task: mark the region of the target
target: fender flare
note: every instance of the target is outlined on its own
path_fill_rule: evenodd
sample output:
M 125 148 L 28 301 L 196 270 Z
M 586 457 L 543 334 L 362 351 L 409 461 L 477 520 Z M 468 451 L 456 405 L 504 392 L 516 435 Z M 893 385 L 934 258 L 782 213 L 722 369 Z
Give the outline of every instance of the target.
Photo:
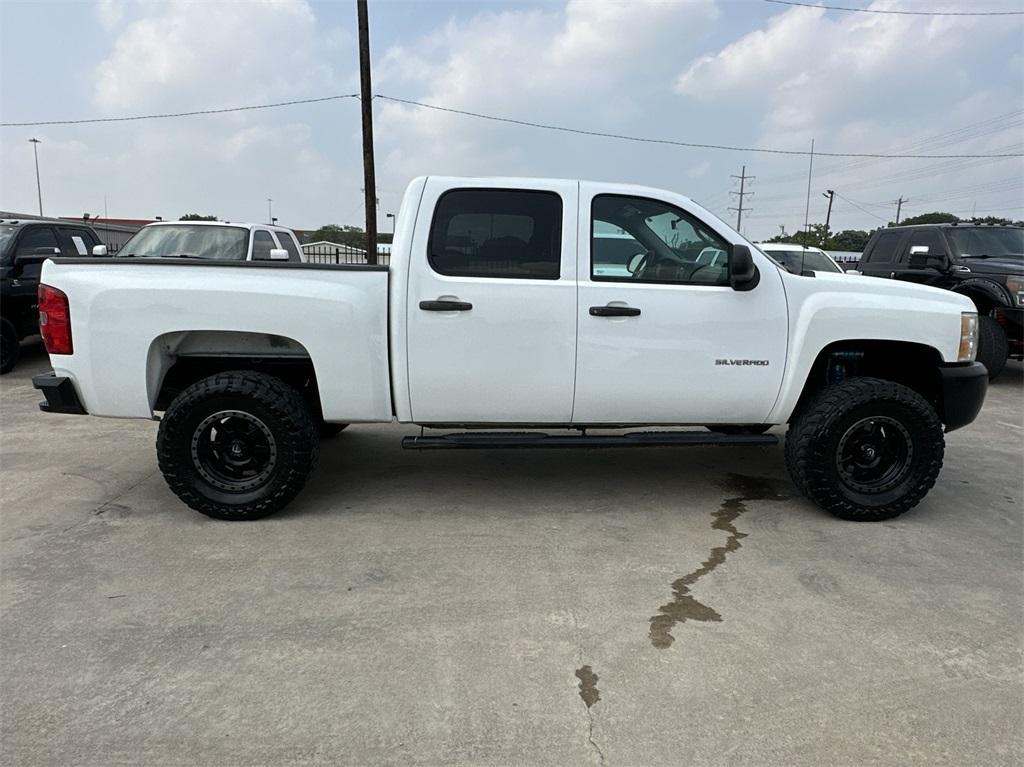
M 1006 307 L 1011 305 L 1010 297 L 1006 290 L 1000 285 L 986 278 L 977 277 L 965 280 L 956 286 L 952 291 L 956 293 L 966 295 L 972 293 L 980 293 L 993 300 L 997 305 Z

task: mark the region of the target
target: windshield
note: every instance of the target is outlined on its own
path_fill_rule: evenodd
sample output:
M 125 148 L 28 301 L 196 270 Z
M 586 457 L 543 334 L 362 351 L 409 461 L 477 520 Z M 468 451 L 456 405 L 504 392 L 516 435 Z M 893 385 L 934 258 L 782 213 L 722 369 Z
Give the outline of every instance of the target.
M 784 266 L 791 272 L 800 273 L 802 265 L 804 271 L 820 271 L 837 273 L 842 273 L 841 269 L 826 255 L 817 251 L 783 250 L 774 250 L 766 251 L 770 257 Z
M 1013 256 L 1019 259 L 1024 259 L 1024 229 L 1007 227 L 950 227 L 946 230 L 961 257 L 978 256 L 1000 257 Z
M 244 260 L 247 254 L 248 230 L 239 227 L 225 226 L 199 226 L 187 224 L 171 224 L 145 227 L 138 232 L 120 249 L 119 256 L 152 257 L 188 256 L 216 260 Z

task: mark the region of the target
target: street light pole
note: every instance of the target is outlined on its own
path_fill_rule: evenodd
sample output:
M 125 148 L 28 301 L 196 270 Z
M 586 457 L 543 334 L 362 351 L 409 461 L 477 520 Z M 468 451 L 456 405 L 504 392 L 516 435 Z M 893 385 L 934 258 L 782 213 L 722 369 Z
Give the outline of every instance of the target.
M 33 147 L 35 163 L 35 168 L 37 180 L 37 190 L 39 211 L 39 215 L 43 217 L 43 211 L 41 197 L 41 189 L 38 159 L 37 147 L 41 140 L 33 137 L 28 142 L 33 143 Z
M 268 207 L 268 223 L 273 223 L 272 210 L 272 198 L 267 197 Z

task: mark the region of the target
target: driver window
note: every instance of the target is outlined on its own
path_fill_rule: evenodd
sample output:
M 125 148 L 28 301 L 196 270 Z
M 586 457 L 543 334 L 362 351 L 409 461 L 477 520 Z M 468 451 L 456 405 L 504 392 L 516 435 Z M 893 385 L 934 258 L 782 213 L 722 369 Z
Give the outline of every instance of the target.
M 664 202 L 645 198 L 614 195 L 599 195 L 594 198 L 592 205 L 591 278 L 600 281 L 660 282 L 677 284 L 728 285 L 728 243 L 689 214 Z

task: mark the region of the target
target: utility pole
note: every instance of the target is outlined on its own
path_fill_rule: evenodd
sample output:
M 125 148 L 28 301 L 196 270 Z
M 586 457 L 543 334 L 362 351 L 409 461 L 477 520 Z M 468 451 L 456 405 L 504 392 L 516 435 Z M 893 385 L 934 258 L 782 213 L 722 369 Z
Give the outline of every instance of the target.
M 897 206 L 896 218 L 895 222 L 897 226 L 900 221 L 901 212 L 902 204 L 909 201 L 905 199 L 900 196 L 896 202 Z
M 781 224 L 779 225 L 780 231 L 780 236 L 782 237 L 786 237 L 785 224 Z
M 822 195 L 828 198 L 829 201 L 825 224 L 825 233 L 826 239 L 829 235 L 830 218 L 833 201 L 835 194 L 834 190 L 828 190 Z
M 366 257 L 369 264 L 377 264 L 377 206 L 373 146 L 372 97 L 367 0 L 356 0 L 358 21 L 358 35 L 360 70 L 360 81 L 364 178 L 366 237 Z
M 272 198 L 267 197 L 268 207 L 268 223 L 273 224 L 272 207 Z
M 41 198 L 41 189 L 38 159 L 37 147 L 41 140 L 33 137 L 28 142 L 33 143 L 33 147 L 35 162 L 35 168 L 37 180 L 37 190 L 39 211 L 39 215 L 43 217 L 43 210 Z
M 731 207 L 727 209 L 737 211 L 737 221 L 736 230 L 740 231 L 742 216 L 744 209 L 744 196 L 749 195 L 754 193 L 745 191 L 745 184 L 747 180 L 754 180 L 755 177 L 745 175 L 745 165 L 743 165 L 740 176 L 732 175 L 731 178 L 740 180 L 740 190 L 737 192 L 730 191 L 730 194 L 738 196 L 738 204 L 736 208 Z

